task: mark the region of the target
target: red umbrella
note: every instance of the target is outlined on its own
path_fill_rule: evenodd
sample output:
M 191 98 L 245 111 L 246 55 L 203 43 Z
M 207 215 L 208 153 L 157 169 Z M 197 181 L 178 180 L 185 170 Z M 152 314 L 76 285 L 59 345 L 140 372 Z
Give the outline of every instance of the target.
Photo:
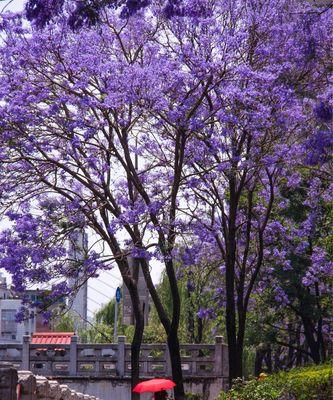
M 172 380 L 166 379 L 158 379 L 157 378 L 149 380 L 138 383 L 133 390 L 133 392 L 139 393 L 148 392 L 156 392 L 170 389 L 176 386 L 176 385 Z

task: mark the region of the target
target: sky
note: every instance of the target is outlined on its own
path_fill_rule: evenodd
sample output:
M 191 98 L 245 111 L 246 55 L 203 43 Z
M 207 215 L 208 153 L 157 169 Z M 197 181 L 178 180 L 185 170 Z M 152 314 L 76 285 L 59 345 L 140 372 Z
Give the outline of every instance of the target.
M 120 274 L 116 266 L 110 271 L 101 273 L 99 277 L 95 279 L 90 279 L 88 282 L 88 317 L 91 317 L 102 305 L 107 303 L 110 299 L 114 297 L 116 289 L 122 282 Z M 26 0 L 0 0 L 0 13 L 4 6 L 6 11 L 22 11 Z M 160 264 L 156 262 L 152 262 L 152 277 L 154 282 L 157 283 L 160 279 L 162 268 Z
M 5 6 L 6 8 L 6 10 L 15 11 L 22 11 L 24 7 L 25 1 L 26 0 L 11 0 L 13 1 L 7 0 L 0 0 L 0 10 L 2 10 Z

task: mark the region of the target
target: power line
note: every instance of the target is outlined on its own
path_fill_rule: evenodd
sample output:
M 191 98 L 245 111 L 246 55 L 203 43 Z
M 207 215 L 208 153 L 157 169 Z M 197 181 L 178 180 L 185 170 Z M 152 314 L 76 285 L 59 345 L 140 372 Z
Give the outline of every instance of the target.
M 88 289 L 91 289 L 103 296 L 110 300 L 110 296 L 107 295 L 98 290 L 91 286 L 88 286 Z
M 98 278 L 97 277 L 97 281 L 104 284 L 105 285 L 109 288 L 116 289 L 116 287 L 109 284 Z
M 95 300 L 88 297 L 87 299 L 90 301 L 94 302 L 96 304 L 100 307 L 104 306 L 100 303 L 96 301 Z
M 119 281 L 123 280 L 122 279 L 122 278 L 115 275 L 107 271 L 102 271 L 105 273 L 115 279 Z

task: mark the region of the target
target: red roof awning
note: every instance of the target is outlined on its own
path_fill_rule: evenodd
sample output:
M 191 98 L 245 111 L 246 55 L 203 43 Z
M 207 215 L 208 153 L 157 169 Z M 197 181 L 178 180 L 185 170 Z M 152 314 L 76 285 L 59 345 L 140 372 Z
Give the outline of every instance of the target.
M 74 334 L 74 332 L 37 332 L 39 333 L 34 333 L 31 339 L 31 343 L 34 344 L 55 344 L 59 345 L 60 344 L 65 345 L 70 344 L 71 340 L 71 338 Z

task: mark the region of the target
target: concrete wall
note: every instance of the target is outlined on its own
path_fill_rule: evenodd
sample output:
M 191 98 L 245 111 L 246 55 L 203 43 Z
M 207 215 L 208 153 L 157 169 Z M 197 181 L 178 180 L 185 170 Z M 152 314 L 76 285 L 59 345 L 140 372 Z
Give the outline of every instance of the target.
M 25 336 L 23 345 L 0 345 L 0 358 L 16 364 L 19 369 L 29 370 L 38 375 L 42 375 L 65 384 L 81 393 L 96 396 L 104 400 L 125 400 L 130 399 L 130 378 L 131 374 L 130 355 L 131 347 L 125 340 L 123 336 L 118 337 L 118 343 L 104 344 L 83 344 L 77 343 L 77 336 L 72 336 L 70 345 L 55 345 L 43 345 L 31 344 L 29 337 Z M 221 337 L 215 337 L 215 344 L 181 344 L 182 353 L 181 362 L 184 377 L 185 391 L 200 394 L 203 400 L 214 400 L 222 389 L 226 387 L 228 376 L 228 348 Z M 165 344 L 143 344 L 141 348 L 140 363 L 140 376 L 142 380 L 157 377 L 170 377 L 172 373 L 168 349 Z M 151 399 L 151 395 L 141 396 L 141 400 Z
M 89 378 L 85 379 L 79 378 L 69 378 L 61 377 L 57 380 L 62 384 L 66 384 L 74 390 L 83 393 L 92 395 L 104 400 L 125 400 L 130 399 L 130 389 L 131 391 L 130 379 L 118 379 L 114 378 L 110 379 L 97 379 Z M 185 379 L 185 391 L 202 395 L 202 400 L 215 400 L 218 395 L 223 388 L 226 388 L 227 382 L 225 378 L 208 378 L 189 378 Z M 153 397 L 151 393 L 149 394 L 142 394 L 139 400 L 149 400 Z

